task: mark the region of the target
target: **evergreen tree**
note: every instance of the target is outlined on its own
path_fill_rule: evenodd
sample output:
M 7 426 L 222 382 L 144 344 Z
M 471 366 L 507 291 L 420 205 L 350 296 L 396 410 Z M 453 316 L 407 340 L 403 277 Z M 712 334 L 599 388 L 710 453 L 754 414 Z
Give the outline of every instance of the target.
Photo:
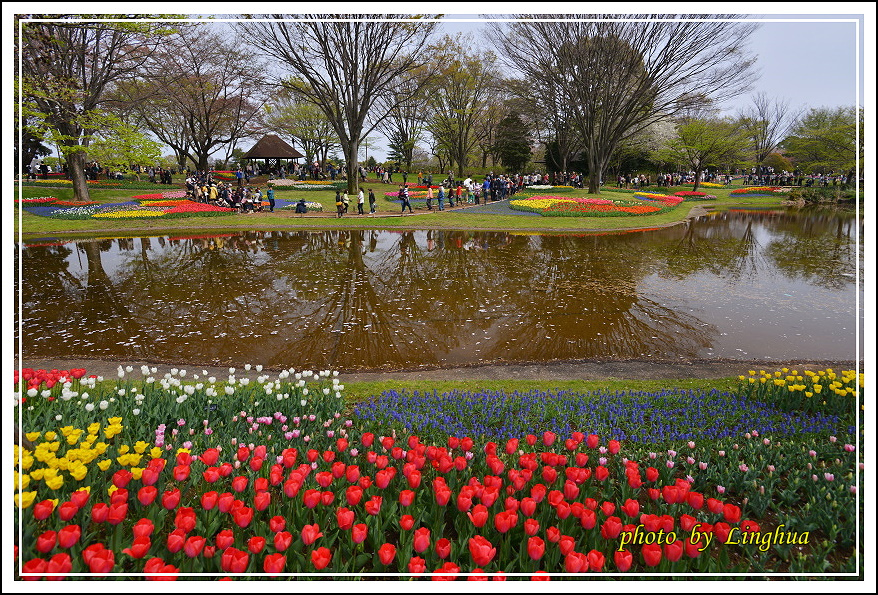
M 521 172 L 531 159 L 531 151 L 529 135 L 524 123 L 518 113 L 512 112 L 503 119 L 498 125 L 495 149 L 504 167 L 510 172 Z

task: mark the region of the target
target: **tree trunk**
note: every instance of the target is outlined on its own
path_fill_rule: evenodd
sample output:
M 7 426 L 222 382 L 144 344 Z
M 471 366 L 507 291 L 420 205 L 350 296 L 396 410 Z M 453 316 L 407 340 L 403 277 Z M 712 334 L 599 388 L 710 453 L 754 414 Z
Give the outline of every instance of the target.
M 347 174 L 347 188 L 348 194 L 356 195 L 358 191 L 358 185 L 359 177 L 357 174 L 358 161 L 357 160 L 359 148 L 358 144 L 353 141 L 349 143 L 343 143 L 342 146 L 345 158 L 345 167 Z
M 82 150 L 75 150 L 66 155 L 68 165 L 68 169 L 74 193 L 74 200 L 81 201 L 86 201 L 90 200 L 89 190 L 85 171 L 86 161 L 86 153 Z
M 588 192 L 590 194 L 600 194 L 600 182 L 603 167 L 599 164 L 597 159 L 590 155 L 588 160 L 589 164 Z
M 702 171 L 701 167 L 696 169 L 695 180 L 693 190 L 694 191 L 698 191 L 699 186 L 701 181 Z

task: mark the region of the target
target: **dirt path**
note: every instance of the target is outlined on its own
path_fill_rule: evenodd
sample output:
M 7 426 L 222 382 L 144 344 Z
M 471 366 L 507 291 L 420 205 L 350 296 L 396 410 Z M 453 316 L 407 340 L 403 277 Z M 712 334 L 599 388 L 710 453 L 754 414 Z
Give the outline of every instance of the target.
M 340 376 L 346 382 L 401 380 L 511 380 L 581 380 L 626 379 L 636 380 L 701 378 L 708 379 L 737 376 L 751 370 L 777 370 L 783 367 L 801 370 L 819 370 L 829 368 L 837 370 L 854 368 L 854 362 L 822 361 L 796 361 L 694 360 L 682 362 L 630 360 L 613 361 L 574 361 L 522 364 L 495 364 L 448 368 L 372 371 L 341 371 Z M 229 374 L 229 366 L 207 366 L 188 364 L 174 365 L 144 362 L 118 362 L 107 360 L 25 359 L 22 367 L 65 370 L 72 368 L 85 368 L 88 374 L 96 374 L 108 378 L 116 378 L 119 365 L 133 366 L 135 377 L 140 377 L 140 365 L 156 366 L 159 377 L 174 367 L 187 370 L 187 375 L 206 373 L 222 380 Z M 260 374 L 254 368 L 247 372 L 239 365 L 235 372 L 236 377 L 255 377 Z M 274 375 L 280 368 L 265 368 L 261 373 Z

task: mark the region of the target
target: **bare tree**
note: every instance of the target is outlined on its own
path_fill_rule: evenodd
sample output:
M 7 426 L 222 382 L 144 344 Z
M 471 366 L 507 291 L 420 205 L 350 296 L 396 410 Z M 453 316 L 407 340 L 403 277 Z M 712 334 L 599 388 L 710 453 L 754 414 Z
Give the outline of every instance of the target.
M 114 85 L 135 75 L 156 49 L 167 26 L 161 23 L 131 21 L 144 15 L 26 15 L 30 20 L 24 23 L 17 48 L 20 54 L 22 67 L 20 88 L 24 102 L 30 109 L 30 114 L 42 122 L 48 134 L 64 154 L 73 186 L 74 196 L 77 200 L 88 200 L 89 194 L 86 175 L 87 149 L 93 135 L 100 129 L 101 113 Z M 88 22 L 69 20 L 77 17 L 86 18 Z
M 165 42 L 150 62 L 144 76 L 126 85 L 121 89 L 140 123 L 181 156 L 188 157 L 201 170 L 207 170 L 210 155 L 224 145 L 231 145 L 252 134 L 263 102 L 260 80 L 261 65 L 225 34 L 206 25 L 185 28 Z
M 739 120 L 751 144 L 751 151 L 757 165 L 761 164 L 777 147 L 780 143 L 789 133 L 799 120 L 800 112 L 790 110 L 788 101 L 776 99 L 772 101 L 766 93 L 760 92 L 751 97 L 752 102 L 750 106 L 739 113 Z
M 283 80 L 284 85 L 294 89 L 320 108 L 334 127 L 345 157 L 349 192 L 356 192 L 358 187 L 357 164 L 360 143 L 398 102 L 408 99 L 404 93 L 381 107 L 376 104 L 379 98 L 399 89 L 396 80 L 424 62 L 422 51 L 435 27 L 435 22 L 416 20 L 408 15 L 352 15 L 270 15 L 276 20 L 256 19 L 240 25 L 248 39 L 258 39 L 255 47 L 279 61 L 294 77 Z
M 589 168 L 589 192 L 597 194 L 603 173 L 618 143 L 659 119 L 676 113 L 700 97 L 721 100 L 744 92 L 749 84 L 747 73 L 753 62 L 745 52 L 746 42 L 757 25 L 737 21 L 738 15 L 693 15 L 577 15 L 561 21 L 532 21 L 533 15 L 519 15 L 522 20 L 508 25 L 504 43 L 498 47 L 508 63 L 528 78 L 559 94 L 569 108 L 577 131 L 581 135 Z
M 388 114 L 379 121 L 377 127 L 389 141 L 389 150 L 405 167 L 407 171 L 411 170 L 415 146 L 422 140 L 426 125 L 426 111 L 424 107 L 427 100 L 425 90 L 435 71 L 426 64 L 409 72 L 407 76 L 398 78 L 391 87 L 388 93 L 379 98 L 376 104 L 379 110 Z
M 301 148 L 308 163 L 313 163 L 315 157 L 325 165 L 329 151 L 339 147 L 337 136 L 333 127 L 324 114 L 317 106 L 305 100 L 289 89 L 281 89 L 265 107 L 265 112 L 262 119 L 266 128 L 294 140 Z
M 468 159 L 479 140 L 479 123 L 483 121 L 488 107 L 488 99 L 494 90 L 491 71 L 494 67 L 496 56 L 490 51 L 468 52 L 467 46 L 470 40 L 467 36 L 458 35 L 457 37 L 446 37 L 441 43 L 438 61 L 439 75 L 437 84 L 431 90 L 429 98 L 430 120 L 430 131 L 449 157 L 449 167 L 456 165 L 458 175 L 462 176 Z

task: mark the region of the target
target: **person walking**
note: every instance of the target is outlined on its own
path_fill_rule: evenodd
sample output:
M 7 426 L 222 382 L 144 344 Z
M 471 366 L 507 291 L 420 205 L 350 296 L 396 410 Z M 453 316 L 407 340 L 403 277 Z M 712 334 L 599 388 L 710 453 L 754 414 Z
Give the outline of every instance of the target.
M 406 185 L 404 184 L 400 186 L 398 195 L 402 202 L 402 212 L 404 213 L 406 208 L 408 208 L 410 213 L 413 212 L 412 208 L 409 201 L 408 191 Z
M 270 212 L 273 212 L 275 207 L 274 189 L 270 186 L 267 191 L 267 199 L 269 203 Z
M 357 204 L 358 210 L 358 215 L 364 215 L 364 204 L 365 200 L 364 193 L 362 188 L 360 188 L 358 194 Z
M 428 186 L 427 193 L 426 203 L 428 210 L 433 210 L 432 206 L 432 202 L 434 197 L 432 187 Z
M 343 192 L 342 198 L 344 213 L 347 213 L 349 209 L 350 199 L 349 195 L 348 194 L 346 190 L 344 194 Z
M 440 185 L 438 189 L 438 193 L 437 197 L 438 203 L 438 208 L 440 212 L 444 210 L 443 204 L 444 205 L 445 194 L 444 193 L 444 186 Z
M 374 194 L 373 189 L 369 189 L 369 195 L 368 200 L 369 202 L 370 214 L 374 214 L 376 211 L 375 205 L 376 201 L 375 195 Z
M 336 198 L 337 218 L 342 218 L 345 210 L 343 201 L 340 192 L 337 192 Z

